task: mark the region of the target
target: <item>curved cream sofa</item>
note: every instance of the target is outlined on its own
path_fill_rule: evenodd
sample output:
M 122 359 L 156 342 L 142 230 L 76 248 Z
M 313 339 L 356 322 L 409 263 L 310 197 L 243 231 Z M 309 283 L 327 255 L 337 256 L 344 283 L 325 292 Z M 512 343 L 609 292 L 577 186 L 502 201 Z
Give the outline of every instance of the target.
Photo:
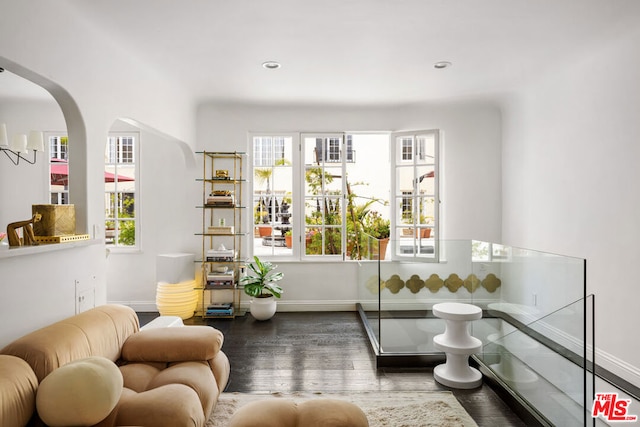
M 31 419 L 31 425 L 44 425 L 39 419 L 35 406 L 36 387 L 49 373 L 68 363 L 93 356 L 104 357 L 116 363 L 124 379 L 124 385 L 120 399 L 113 411 L 96 426 L 105 427 L 123 426 L 186 427 L 203 427 L 228 381 L 230 369 L 228 358 L 222 351 L 223 333 L 209 326 L 188 326 L 176 328 L 159 328 L 140 331 L 137 314 L 130 308 L 120 305 L 104 305 L 50 325 L 19 338 L 0 351 L 0 403 L 0 425 L 5 427 L 26 426 L 25 419 Z

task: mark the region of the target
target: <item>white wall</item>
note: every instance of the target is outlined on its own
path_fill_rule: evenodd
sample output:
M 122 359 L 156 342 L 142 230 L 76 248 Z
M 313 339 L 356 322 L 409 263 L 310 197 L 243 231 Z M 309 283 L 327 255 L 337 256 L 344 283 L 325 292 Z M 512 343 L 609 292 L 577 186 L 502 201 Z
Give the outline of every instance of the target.
M 588 54 L 557 68 L 555 74 L 542 79 L 538 83 L 507 102 L 503 110 L 504 126 L 503 169 L 503 241 L 507 244 L 587 258 L 587 290 L 596 296 L 596 331 L 597 363 L 640 386 L 640 343 L 637 339 L 636 326 L 640 320 L 636 304 L 640 297 L 640 289 L 635 281 L 637 260 L 640 256 L 638 219 L 640 215 L 640 194 L 637 190 L 640 174 L 637 164 L 640 153 L 640 58 L 637 47 L 640 42 L 640 31 L 609 43 L 594 47 Z
M 201 173 L 200 165 L 194 165 L 194 154 L 190 152 L 186 157 L 177 142 L 170 141 L 144 130 L 140 130 L 140 194 L 136 201 L 139 205 L 140 213 L 140 250 L 133 251 L 126 249 L 111 249 L 107 258 L 107 295 L 110 302 L 123 303 L 142 311 L 156 311 L 155 301 L 156 287 L 156 258 L 158 254 L 183 252 L 194 253 L 200 250 L 201 245 L 194 234 L 201 229 L 201 220 L 195 207 L 201 199 L 201 189 L 195 182 L 196 176 Z
M 443 185 L 443 201 L 445 208 L 443 236 L 449 239 L 480 239 L 499 241 L 501 236 L 501 171 L 500 160 L 501 138 L 501 120 L 499 110 L 489 103 L 475 102 L 462 102 L 394 108 L 331 106 L 323 107 L 285 106 L 202 105 L 198 113 L 197 150 L 248 150 L 247 132 L 324 131 L 379 131 L 437 129 L 444 131 L 444 163 L 446 179 Z M 358 271 L 356 263 L 293 263 L 279 262 L 280 270 L 285 273 L 283 298 L 279 305 L 281 309 L 353 309 L 353 303 L 358 300 Z
M 24 1 L 3 5 L 0 33 L 0 66 L 47 88 L 62 107 L 71 146 L 71 202 L 76 204 L 79 231 L 88 232 L 100 239 L 104 228 L 104 141 L 116 118 L 130 118 L 193 146 L 195 107 L 178 85 L 167 80 L 160 69 L 149 67 L 141 61 L 139 56 L 114 45 L 107 34 L 98 33 L 75 14 L 66 2 Z M 0 323 L 15 325 L 15 319 L 20 319 L 20 327 L 14 330 L 23 332 L 64 317 L 74 314 L 76 281 L 95 290 L 95 304 L 107 303 L 107 261 L 103 244 L 64 250 L 0 258 L 0 291 L 3 295 Z M 42 181 L 46 182 L 46 170 L 35 173 L 12 166 L 8 159 L 0 160 L 1 177 L 0 194 L 10 194 L 15 199 L 1 202 L 17 206 L 27 206 L 41 201 Z M 4 327 L 0 332 L 0 347 L 15 335 Z M 25 191 L 17 192 L 10 189 L 16 185 L 22 185 Z M 2 221 L 8 221 L 15 213 L 2 214 Z M 42 128 L 40 123 L 29 123 L 29 127 Z M 158 189 L 158 196 L 167 194 Z M 69 291 L 72 283 L 75 291 Z M 183 156 L 183 147 L 178 152 Z

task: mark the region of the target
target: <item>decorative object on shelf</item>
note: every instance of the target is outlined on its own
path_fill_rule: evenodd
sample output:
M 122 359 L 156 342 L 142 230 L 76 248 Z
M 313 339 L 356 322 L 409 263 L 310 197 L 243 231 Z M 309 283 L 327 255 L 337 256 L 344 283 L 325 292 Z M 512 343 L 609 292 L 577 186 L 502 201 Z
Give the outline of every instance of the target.
M 219 235 L 230 235 L 234 234 L 234 227 L 232 226 L 210 226 L 206 229 L 208 234 Z
M 215 194 L 218 192 L 213 192 L 208 196 L 206 200 L 205 205 L 209 207 L 234 207 L 235 203 L 233 194 L 229 191 L 221 192 L 224 194 Z
M 281 272 L 274 272 L 277 266 L 269 262 L 263 262 L 256 256 L 254 256 L 254 262 L 248 265 L 249 270 L 254 273 L 249 273 L 240 279 L 240 283 L 244 285 L 244 292 L 253 298 L 251 305 L 251 315 L 258 320 L 268 320 L 275 314 L 277 306 L 275 298 L 280 298 L 283 290 L 276 282 L 281 281 L 285 275 Z
M 4 249 L 8 249 L 9 245 L 6 241 L 5 239 L 7 235 L 5 234 L 7 233 L 0 233 L 0 250 Z
M 216 170 L 215 173 L 215 179 L 230 179 L 228 170 Z
M 28 136 L 25 134 L 17 134 L 13 137 L 11 146 L 9 146 L 9 141 L 6 124 L 0 122 L 0 149 L 16 166 L 22 160 L 30 164 L 35 164 L 37 151 L 44 152 L 44 139 L 43 132 L 37 131 L 31 131 Z M 32 161 L 22 155 L 24 154 L 28 154 L 30 149 L 34 152 Z
M 206 261 L 211 262 L 234 262 L 237 253 L 232 249 L 227 249 L 224 244 L 220 244 L 216 250 L 211 249 L 206 252 Z
M 40 214 L 36 213 L 30 220 L 20 221 L 8 224 L 7 229 L 7 233 L 10 246 L 14 247 L 21 246 L 32 246 L 40 244 L 35 239 L 32 226 L 33 223 L 37 223 L 41 218 Z M 22 242 L 19 237 L 17 231 L 18 228 L 23 228 L 23 235 Z
M 90 240 L 90 234 L 77 234 L 75 235 L 51 236 L 35 236 L 35 240 L 39 243 L 44 244 L 49 244 L 66 243 L 79 241 Z
M 76 229 L 76 220 L 75 205 L 71 204 L 62 205 L 52 204 L 36 204 L 32 206 L 32 215 L 38 214 L 41 216 L 41 220 L 33 225 L 33 229 L 35 236 L 71 236 L 75 235 Z

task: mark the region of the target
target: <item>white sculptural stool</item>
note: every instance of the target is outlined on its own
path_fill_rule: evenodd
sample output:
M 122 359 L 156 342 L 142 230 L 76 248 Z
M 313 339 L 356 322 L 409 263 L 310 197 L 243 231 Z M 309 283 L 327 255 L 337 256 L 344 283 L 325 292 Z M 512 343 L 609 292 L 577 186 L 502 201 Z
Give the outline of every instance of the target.
M 469 321 L 476 320 L 482 318 L 482 310 L 478 307 L 470 304 L 456 303 L 440 303 L 433 306 L 432 311 L 435 316 L 445 320 L 446 324 L 445 332 L 433 338 L 435 348 L 446 353 L 446 363 L 434 367 L 434 377 L 436 381 L 448 387 L 464 389 L 476 388 L 482 384 L 482 374 L 476 369 L 469 366 L 468 361 L 469 356 L 481 350 L 482 342 L 478 338 L 472 337 L 469 333 Z

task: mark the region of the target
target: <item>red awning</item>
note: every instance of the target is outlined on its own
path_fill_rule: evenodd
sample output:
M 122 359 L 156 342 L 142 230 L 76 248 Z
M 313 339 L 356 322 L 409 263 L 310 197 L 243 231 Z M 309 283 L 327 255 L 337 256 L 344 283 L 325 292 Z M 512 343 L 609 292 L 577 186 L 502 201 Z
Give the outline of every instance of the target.
M 50 176 L 51 185 L 60 185 L 64 186 L 68 185 L 68 164 L 66 161 L 57 159 L 51 159 L 50 172 L 51 178 Z M 134 178 L 129 177 L 121 175 L 116 175 L 112 173 L 104 171 L 104 178 L 105 182 L 115 182 L 116 178 L 120 182 L 134 181 Z

